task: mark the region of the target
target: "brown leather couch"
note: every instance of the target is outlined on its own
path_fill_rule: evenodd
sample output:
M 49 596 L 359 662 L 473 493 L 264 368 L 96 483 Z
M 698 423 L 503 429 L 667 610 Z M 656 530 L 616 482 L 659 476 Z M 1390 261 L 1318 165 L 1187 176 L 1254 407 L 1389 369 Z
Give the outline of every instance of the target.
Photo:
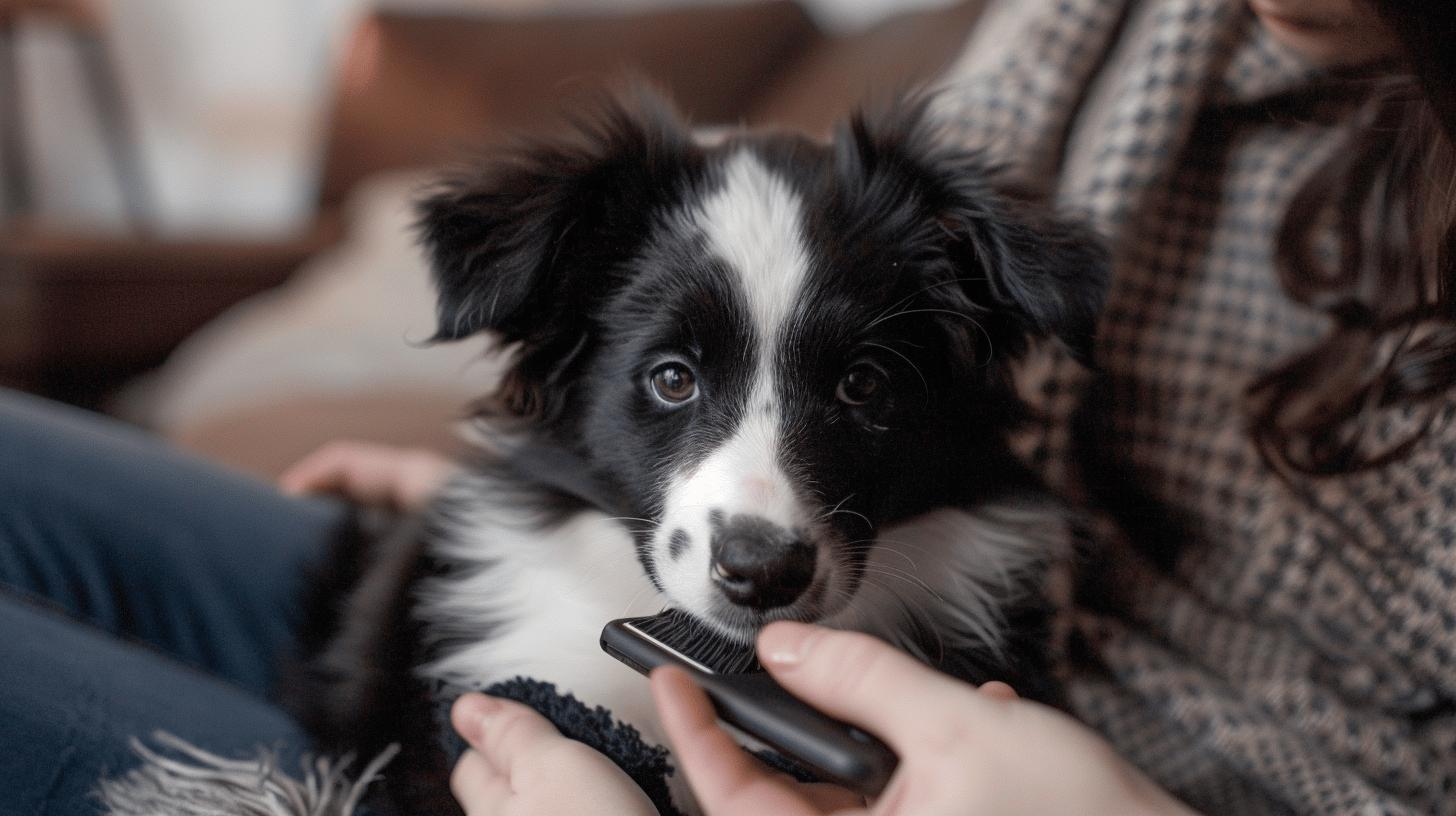
M 326 153 L 320 204 L 335 205 L 360 178 L 382 169 L 452 158 L 464 145 L 543 126 L 591 91 L 626 74 L 637 74 L 661 85 L 690 119 L 700 123 L 770 124 L 821 134 L 863 98 L 929 81 L 958 52 L 986 0 L 966 0 L 941 10 L 894 17 L 867 31 L 839 38 L 823 35 L 799 7 L 784 0 L 677 10 L 625 16 L 527 19 L 506 21 L 380 13 L 357 29 L 341 72 Z

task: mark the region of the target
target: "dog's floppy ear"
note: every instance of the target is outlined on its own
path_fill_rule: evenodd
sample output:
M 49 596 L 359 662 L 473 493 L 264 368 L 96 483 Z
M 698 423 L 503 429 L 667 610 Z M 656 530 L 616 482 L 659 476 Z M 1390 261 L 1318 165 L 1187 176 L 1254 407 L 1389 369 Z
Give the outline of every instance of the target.
M 973 305 L 999 312 L 1010 328 L 1030 337 L 1056 337 L 1076 359 L 1086 364 L 1091 361 L 1098 318 L 1105 299 L 1109 274 L 1109 260 L 1100 236 L 1081 222 L 1055 215 L 1042 205 L 971 182 L 973 168 L 963 167 L 955 192 L 956 200 L 941 217 L 951 236 L 953 256 L 967 279 L 964 289 Z
M 613 271 L 636 249 L 631 239 L 641 236 L 680 176 L 677 172 L 691 157 L 690 141 L 666 101 L 639 89 L 628 96 L 601 100 L 598 112 L 575 118 L 552 140 L 532 142 L 484 161 L 481 167 L 447 180 L 419 204 L 419 229 L 438 290 L 438 326 L 434 341 L 456 340 L 487 329 L 498 333 L 508 342 L 541 343 L 562 330 L 562 318 L 580 317 L 582 308 L 612 284 Z
M 419 204 L 419 229 L 438 291 L 436 342 L 456 340 L 484 331 L 494 332 L 504 344 L 518 344 L 519 351 L 496 399 L 499 406 L 516 415 L 539 415 L 551 411 L 553 387 L 590 341 L 591 312 L 622 279 L 625 262 L 637 251 L 658 214 L 673 201 L 701 158 L 668 103 L 640 88 L 627 95 L 602 99 L 595 112 L 576 117 L 550 141 L 534 141 L 483 162 L 480 167 L 446 181 Z
M 923 96 L 873 112 L 856 115 L 840 138 L 841 154 L 850 143 L 859 173 L 897 176 L 907 193 L 919 199 L 923 217 L 932 219 L 941 232 L 942 246 L 962 284 L 956 291 L 999 353 L 1020 354 L 1031 337 L 1056 337 L 1079 361 L 1090 361 L 1096 324 L 1105 297 L 1109 273 L 1109 260 L 1101 239 L 1085 224 L 1057 215 L 1028 196 L 1014 194 L 997 182 L 997 174 L 976 152 L 938 143 L 927 113 L 930 99 Z

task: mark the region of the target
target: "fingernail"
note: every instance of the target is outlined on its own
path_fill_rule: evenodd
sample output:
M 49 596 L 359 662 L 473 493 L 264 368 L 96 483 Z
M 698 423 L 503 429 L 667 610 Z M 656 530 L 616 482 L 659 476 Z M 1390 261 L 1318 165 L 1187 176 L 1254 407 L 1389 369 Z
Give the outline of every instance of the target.
M 473 742 L 479 739 L 485 728 L 490 717 L 501 709 L 501 704 L 498 700 L 478 694 L 471 694 L 460 699 L 452 719 L 456 723 L 461 736 L 468 741 Z
M 474 706 L 476 715 L 483 721 L 500 712 L 502 708 L 502 704 L 498 699 L 487 696 L 482 696 Z
M 765 628 L 760 636 L 758 647 L 760 659 L 765 663 L 781 667 L 789 667 L 799 664 L 805 660 L 813 644 L 820 635 L 819 629 L 813 626 L 794 622 L 777 622 Z

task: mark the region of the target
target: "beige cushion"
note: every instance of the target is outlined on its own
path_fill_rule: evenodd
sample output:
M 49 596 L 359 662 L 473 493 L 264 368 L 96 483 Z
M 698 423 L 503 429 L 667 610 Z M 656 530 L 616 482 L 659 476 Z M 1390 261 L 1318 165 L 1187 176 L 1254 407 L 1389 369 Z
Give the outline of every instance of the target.
M 445 453 L 456 453 L 462 445 L 456 426 L 465 409 L 455 393 L 422 390 L 396 391 L 381 389 L 350 394 L 314 394 L 282 399 L 229 412 L 222 412 L 176 431 L 171 435 L 178 444 L 217 462 L 269 480 L 325 442 L 345 438 L 428 448 Z

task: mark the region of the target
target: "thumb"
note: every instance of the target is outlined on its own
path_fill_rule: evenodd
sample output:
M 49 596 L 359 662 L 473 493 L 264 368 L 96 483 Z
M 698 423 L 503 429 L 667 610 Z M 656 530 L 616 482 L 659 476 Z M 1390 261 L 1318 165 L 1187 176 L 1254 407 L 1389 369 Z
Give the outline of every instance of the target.
M 522 765 L 558 743 L 567 741 L 551 722 L 529 707 L 517 702 L 468 692 L 456 700 L 451 709 L 451 722 L 456 731 L 499 772 L 510 774 L 517 772 Z
M 780 686 L 829 715 L 862 727 L 881 738 L 902 756 L 954 739 L 962 730 L 963 712 L 991 702 L 979 699 L 969 687 L 928 667 L 877 638 L 861 633 L 839 631 L 800 623 L 776 622 L 764 628 L 758 639 L 759 658 Z

